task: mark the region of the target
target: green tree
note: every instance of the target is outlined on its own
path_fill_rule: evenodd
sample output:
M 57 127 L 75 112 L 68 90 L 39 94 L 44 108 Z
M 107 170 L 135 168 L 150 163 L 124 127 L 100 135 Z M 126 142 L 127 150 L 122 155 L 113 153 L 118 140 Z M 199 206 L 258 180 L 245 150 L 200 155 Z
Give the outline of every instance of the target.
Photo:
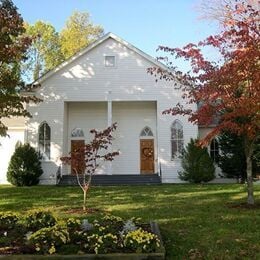
M 59 35 L 54 28 L 50 23 L 46 23 L 42 21 L 37 21 L 36 23 L 31 25 L 27 24 L 25 25 L 26 29 L 26 33 L 33 39 L 30 47 L 28 51 L 28 59 L 25 65 L 26 73 L 27 71 L 27 76 L 31 77 L 35 80 L 40 77 L 43 73 L 52 69 L 58 65 L 63 61 L 64 61 L 64 57 L 61 52 L 61 48 L 60 44 Z
M 225 176 L 229 178 L 240 178 L 243 182 L 246 178 L 246 158 L 244 152 L 243 138 L 233 133 L 228 132 L 224 132 L 218 137 L 219 147 L 221 151 L 219 155 L 219 159 L 218 164 Z
M 198 183 L 207 182 L 215 178 L 215 169 L 213 161 L 210 157 L 206 147 L 202 148 L 196 144 L 197 140 L 191 139 L 187 146 L 185 148 L 182 155 L 182 160 L 181 162 L 183 170 L 179 172 L 179 176 L 181 180 L 188 181 L 192 183 Z
M 12 184 L 16 186 L 29 186 L 38 184 L 39 180 L 39 177 L 42 175 L 43 171 L 41 167 L 40 156 L 33 147 L 32 148 L 29 144 L 25 144 L 23 145 L 18 145 L 15 150 L 14 154 L 12 156 L 8 167 L 7 176 L 7 180 Z
M 218 138 L 219 145 L 220 151 L 218 164 L 225 176 L 229 178 L 235 178 L 240 179 L 243 183 L 246 179 L 246 158 L 244 152 L 245 147 L 244 146 L 244 142 L 243 137 L 237 135 L 231 132 L 225 131 Z M 254 147 L 254 151 L 252 157 L 252 167 L 253 175 L 260 172 L 259 164 L 260 162 L 260 146 L 258 140 Z
M 29 37 L 24 36 L 25 31 L 22 18 L 18 12 L 16 7 L 11 0 L 0 0 L 0 136 L 7 136 L 7 127 L 3 122 L 3 118 L 7 118 L 13 116 L 30 116 L 30 115 L 23 105 L 26 103 L 39 101 L 38 99 L 32 96 L 21 95 L 21 92 L 27 90 L 21 78 L 21 70 L 20 63 L 26 59 L 26 52 L 31 42 Z
M 103 29 L 101 26 L 95 25 L 90 21 L 90 17 L 89 13 L 85 12 L 81 12 L 75 11 L 69 18 L 64 29 L 62 30 L 60 35 L 61 39 L 61 46 L 62 52 L 65 58 L 69 58 L 81 49 L 87 46 L 98 38 L 103 34 Z

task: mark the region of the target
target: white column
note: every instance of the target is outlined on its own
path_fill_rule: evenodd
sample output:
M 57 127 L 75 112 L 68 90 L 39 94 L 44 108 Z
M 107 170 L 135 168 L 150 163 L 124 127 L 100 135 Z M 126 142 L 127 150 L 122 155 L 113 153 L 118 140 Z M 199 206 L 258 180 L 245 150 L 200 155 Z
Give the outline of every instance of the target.
M 110 100 L 108 100 L 107 107 L 107 125 L 108 127 L 112 125 L 112 101 Z
M 109 128 L 112 124 L 112 104 L 111 95 L 111 91 L 108 92 L 107 110 L 107 125 Z M 107 174 L 110 175 L 112 175 L 112 163 L 110 160 L 108 163 L 108 167 L 107 171 L 108 170 Z M 111 152 L 112 152 L 112 144 L 108 151 Z
M 160 174 L 161 174 L 161 167 L 160 154 L 159 145 L 160 141 L 159 138 L 160 138 L 158 126 L 159 126 L 158 122 L 160 114 L 161 113 L 158 108 L 158 101 L 156 101 L 156 134 L 155 139 L 156 137 L 156 141 L 157 147 L 156 145 L 157 152 L 156 150 L 157 154 L 157 173 Z

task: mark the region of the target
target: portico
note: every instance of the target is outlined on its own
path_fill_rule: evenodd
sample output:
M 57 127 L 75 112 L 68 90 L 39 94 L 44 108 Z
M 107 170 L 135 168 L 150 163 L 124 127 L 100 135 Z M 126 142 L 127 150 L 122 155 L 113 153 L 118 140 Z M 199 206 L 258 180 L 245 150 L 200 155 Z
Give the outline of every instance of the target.
M 114 134 L 113 150 L 119 150 L 120 154 L 113 162 L 107 162 L 98 170 L 98 174 L 106 174 L 110 175 L 121 174 L 155 174 L 158 170 L 157 133 L 157 110 L 156 101 L 116 101 L 109 100 L 105 101 L 75 102 L 66 102 L 66 112 L 67 124 L 63 126 L 65 129 L 64 133 L 68 133 L 64 146 L 68 149 L 63 154 L 67 154 L 78 145 L 82 145 L 86 142 L 90 141 L 92 137 L 89 131 L 94 128 L 101 130 L 117 121 L 117 129 Z M 63 174 L 72 174 L 71 168 L 66 170 Z

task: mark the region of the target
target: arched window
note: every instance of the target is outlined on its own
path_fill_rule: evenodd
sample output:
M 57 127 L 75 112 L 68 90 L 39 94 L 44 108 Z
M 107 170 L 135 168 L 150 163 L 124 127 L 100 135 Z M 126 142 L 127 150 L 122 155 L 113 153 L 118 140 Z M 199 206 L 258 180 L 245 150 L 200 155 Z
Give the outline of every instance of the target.
M 183 127 L 180 121 L 179 120 L 175 120 L 172 125 L 171 128 L 171 155 L 172 159 L 181 154 L 183 150 L 184 145 L 183 132 Z
M 75 138 L 80 137 L 84 137 L 84 133 L 82 129 L 80 128 L 74 128 L 71 133 L 71 137 Z
M 219 146 L 218 142 L 215 138 L 213 139 L 212 140 L 210 144 L 210 156 L 215 163 L 217 163 L 219 158 Z
M 49 160 L 50 158 L 50 150 L 51 134 L 51 130 L 49 125 L 45 122 L 41 124 L 39 128 L 39 151 L 43 158 L 41 159 L 45 160 Z
M 150 128 L 146 126 L 141 132 L 140 136 L 143 137 L 153 137 L 153 134 Z

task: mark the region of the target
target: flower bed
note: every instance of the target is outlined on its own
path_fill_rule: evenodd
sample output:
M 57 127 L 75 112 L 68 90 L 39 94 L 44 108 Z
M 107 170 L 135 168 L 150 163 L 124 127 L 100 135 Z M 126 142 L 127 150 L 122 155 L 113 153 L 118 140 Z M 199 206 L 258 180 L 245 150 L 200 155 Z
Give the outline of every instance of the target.
M 0 213 L 0 255 L 11 256 L 16 255 L 16 259 L 30 259 L 45 258 L 66 259 L 64 258 L 77 259 L 85 258 L 126 259 L 164 259 L 164 250 L 158 227 L 156 223 L 145 224 L 139 219 L 133 218 L 125 221 L 119 217 L 108 215 L 102 216 L 100 219 L 90 222 L 86 219 L 81 220 L 73 218 L 68 219 L 64 221 L 58 220 L 49 212 L 33 212 L 24 217 L 11 213 Z

